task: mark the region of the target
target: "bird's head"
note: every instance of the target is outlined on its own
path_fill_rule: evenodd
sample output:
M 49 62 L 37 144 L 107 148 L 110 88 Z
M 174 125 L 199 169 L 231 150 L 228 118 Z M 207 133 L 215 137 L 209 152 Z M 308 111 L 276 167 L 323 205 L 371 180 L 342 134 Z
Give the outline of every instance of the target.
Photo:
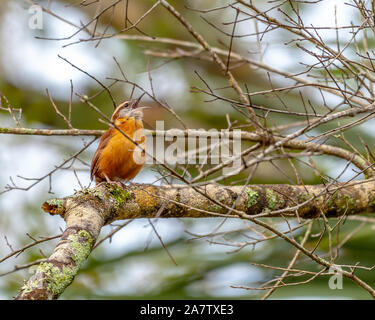
M 143 110 L 149 107 L 139 106 L 139 103 L 144 94 L 143 94 L 137 99 L 135 99 L 121 103 L 115 110 L 112 115 L 111 120 L 114 121 L 120 118 L 129 118 L 133 117 L 137 120 L 141 120 L 143 116 Z

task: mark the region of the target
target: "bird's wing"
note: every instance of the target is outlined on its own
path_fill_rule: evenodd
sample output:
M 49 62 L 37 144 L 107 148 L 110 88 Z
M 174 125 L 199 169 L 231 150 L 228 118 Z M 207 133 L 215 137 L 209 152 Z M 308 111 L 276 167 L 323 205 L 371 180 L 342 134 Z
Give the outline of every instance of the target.
M 94 178 L 99 168 L 99 160 L 101 153 L 103 150 L 107 145 L 112 135 L 114 129 L 112 128 L 111 128 L 108 130 L 102 135 L 97 149 L 92 160 L 90 173 L 91 175 L 91 180 Z

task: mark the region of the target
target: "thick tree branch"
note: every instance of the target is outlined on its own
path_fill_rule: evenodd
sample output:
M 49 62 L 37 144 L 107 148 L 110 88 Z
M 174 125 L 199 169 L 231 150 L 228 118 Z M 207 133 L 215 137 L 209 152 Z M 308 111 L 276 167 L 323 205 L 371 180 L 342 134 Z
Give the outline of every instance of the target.
M 72 215 L 71 208 L 76 208 L 78 204 L 86 203 L 100 211 L 106 224 L 118 220 L 140 218 L 153 218 L 161 207 L 166 206 L 159 217 L 195 218 L 221 216 L 228 216 L 228 210 L 225 206 L 233 208 L 229 215 L 239 217 L 238 212 L 253 216 L 283 216 L 288 215 L 294 217 L 298 214 L 299 218 L 315 218 L 323 214 L 328 217 L 338 217 L 344 215 L 353 215 L 372 212 L 375 206 L 375 180 L 337 184 L 329 186 L 321 185 L 289 185 L 285 184 L 273 185 L 225 186 L 214 184 L 209 184 L 199 188 L 204 195 L 196 191 L 192 187 L 183 185 L 161 186 L 138 184 L 132 184 L 124 189 L 112 185 L 102 184 L 94 188 L 81 190 L 72 196 L 61 199 L 54 199 L 47 201 L 42 205 L 45 212 L 61 215 L 65 219 Z M 212 200 L 222 203 L 223 207 L 215 204 Z
M 266 185 L 234 186 L 229 187 L 211 184 L 200 188 L 204 195 L 187 186 L 158 186 L 133 184 L 123 189 L 111 184 L 102 184 L 90 189 L 84 189 L 71 196 L 61 199 L 54 199 L 47 201 L 43 204 L 44 211 L 62 216 L 66 222 L 66 228 L 60 241 L 48 260 L 40 264 L 35 274 L 25 283 L 16 299 L 56 299 L 74 279 L 82 264 L 88 257 L 103 226 L 116 220 L 140 218 L 153 218 L 159 211 L 159 217 L 185 217 L 192 218 L 224 216 L 248 218 L 252 221 L 254 217 L 273 216 L 313 218 L 323 215 L 329 217 L 336 217 L 344 215 L 352 215 L 371 212 L 375 207 L 375 181 L 360 181 L 353 183 L 337 184 L 333 186 L 313 185 L 305 186 L 283 185 Z M 232 210 L 225 209 L 231 206 Z M 222 203 L 223 207 L 216 204 Z

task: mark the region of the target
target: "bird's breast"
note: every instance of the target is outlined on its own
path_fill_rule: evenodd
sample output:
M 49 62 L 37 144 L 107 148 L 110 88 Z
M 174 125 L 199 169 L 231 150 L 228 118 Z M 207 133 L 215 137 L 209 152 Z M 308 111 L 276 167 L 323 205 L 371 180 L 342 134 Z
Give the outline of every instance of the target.
M 114 130 L 113 134 L 107 145 L 102 152 L 101 161 L 101 167 L 104 168 L 108 175 L 113 178 L 117 177 L 123 179 L 128 179 L 135 171 L 139 171 L 144 162 L 145 156 L 144 157 L 145 139 L 142 121 L 138 121 L 134 120 L 130 120 L 117 124 L 119 128 L 124 134 L 121 133 L 119 130 Z M 126 134 L 132 141 L 123 135 Z M 137 143 L 136 145 L 133 141 Z

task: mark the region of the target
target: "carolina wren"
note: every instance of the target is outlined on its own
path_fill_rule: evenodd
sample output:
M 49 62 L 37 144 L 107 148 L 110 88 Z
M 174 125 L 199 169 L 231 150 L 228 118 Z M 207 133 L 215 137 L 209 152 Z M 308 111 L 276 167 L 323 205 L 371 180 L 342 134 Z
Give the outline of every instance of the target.
M 122 132 L 116 128 L 112 127 L 102 135 L 96 152 L 93 158 L 91 166 L 91 180 L 95 177 L 96 185 L 102 181 L 113 182 L 121 182 L 121 180 L 131 180 L 136 176 L 142 167 L 145 159 L 145 143 L 144 128 L 142 120 L 143 116 L 143 109 L 148 107 L 139 107 L 138 105 L 141 98 L 121 103 L 112 114 L 111 120 Z M 130 139 L 126 138 L 125 133 Z

